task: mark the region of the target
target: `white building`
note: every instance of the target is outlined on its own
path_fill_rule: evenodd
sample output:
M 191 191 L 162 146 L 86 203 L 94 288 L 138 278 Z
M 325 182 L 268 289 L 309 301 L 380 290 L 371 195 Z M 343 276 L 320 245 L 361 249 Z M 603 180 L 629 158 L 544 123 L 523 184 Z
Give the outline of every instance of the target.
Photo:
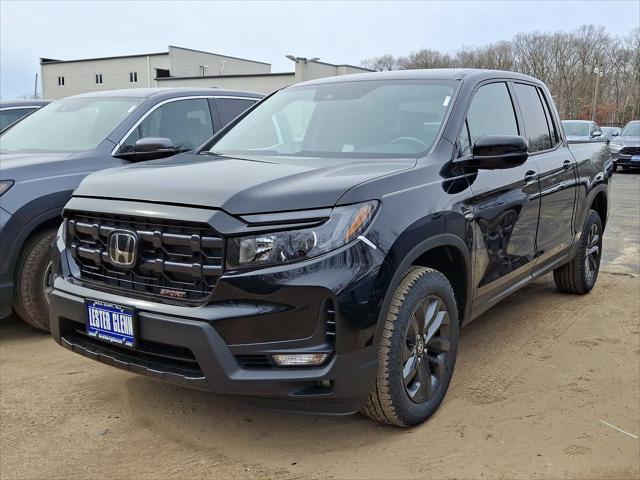
M 100 90 L 107 90 L 142 87 L 212 87 L 253 91 L 263 93 L 269 93 L 275 90 L 301 81 L 330 76 L 365 72 L 369 70 L 349 65 L 334 65 L 311 59 L 289 57 L 295 62 L 295 72 L 271 73 L 271 65 L 267 63 L 173 46 L 169 46 L 167 52 L 123 56 L 70 60 L 61 60 L 41 58 L 42 84 L 44 98 L 53 99 Z

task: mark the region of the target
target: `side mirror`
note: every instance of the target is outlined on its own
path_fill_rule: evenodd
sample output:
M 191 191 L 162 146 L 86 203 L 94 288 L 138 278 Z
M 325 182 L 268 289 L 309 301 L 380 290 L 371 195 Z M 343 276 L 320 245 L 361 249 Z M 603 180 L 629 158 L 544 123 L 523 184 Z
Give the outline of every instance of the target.
M 600 137 L 602 134 L 602 132 L 598 131 L 594 131 L 591 136 L 594 137 Z
M 612 137 L 615 137 L 619 135 L 619 132 L 618 131 L 614 131 L 612 134 Z
M 135 142 L 133 150 L 125 152 L 120 152 L 115 155 L 116 157 L 131 161 L 139 161 L 165 158 L 174 155 L 179 152 L 175 148 L 171 139 L 158 137 L 149 137 L 145 138 L 141 138 Z
M 477 139 L 473 147 L 471 156 L 458 158 L 453 162 L 458 165 L 480 169 L 506 169 L 522 165 L 528 159 L 528 144 L 526 139 L 520 136 L 512 135 L 486 135 Z

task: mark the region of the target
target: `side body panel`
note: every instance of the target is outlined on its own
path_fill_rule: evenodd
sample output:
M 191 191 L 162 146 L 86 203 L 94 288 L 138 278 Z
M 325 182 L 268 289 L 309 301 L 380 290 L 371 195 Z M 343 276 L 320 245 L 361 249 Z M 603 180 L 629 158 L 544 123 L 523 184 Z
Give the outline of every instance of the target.
M 520 115 L 523 120 L 526 114 L 530 117 L 536 113 L 535 108 L 528 112 L 522 111 L 528 106 L 518 93 L 522 91 L 522 87 L 530 93 L 537 92 L 537 107 L 543 106 L 551 148 L 530 153 L 530 158 L 539 170 L 540 204 L 540 214 L 536 239 L 536 268 L 556 266 L 566 262 L 576 233 L 573 224 L 576 199 L 576 166 L 575 161 L 562 136 L 559 117 L 550 93 L 544 85 L 519 81 L 514 87 Z M 526 130 L 528 122 L 522 121 Z

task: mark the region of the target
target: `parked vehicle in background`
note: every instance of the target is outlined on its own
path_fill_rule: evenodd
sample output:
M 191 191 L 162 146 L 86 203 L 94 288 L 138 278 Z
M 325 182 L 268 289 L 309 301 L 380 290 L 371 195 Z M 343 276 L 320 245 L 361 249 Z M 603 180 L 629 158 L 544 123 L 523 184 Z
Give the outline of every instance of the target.
M 62 209 L 79 183 L 87 174 L 103 169 L 135 162 L 166 157 L 198 147 L 236 116 L 259 100 L 263 95 L 244 92 L 207 89 L 129 89 L 79 95 L 59 100 L 33 113 L 4 132 L 0 138 L 0 241 L 2 248 L 0 259 L 0 317 L 10 315 L 12 303 L 14 309 L 25 322 L 39 329 L 48 330 L 47 296 L 50 286 L 50 265 L 48 248 L 60 223 Z
M 620 133 L 609 145 L 614 163 L 614 172 L 619 165 L 622 169 L 636 168 L 640 168 L 640 120 L 636 120 L 628 122 Z
M 20 100 L 4 101 L 0 102 L 0 132 L 1 132 L 21 119 L 50 102 L 49 100 Z
M 584 120 L 562 120 L 562 126 L 565 132 L 568 142 L 572 143 L 575 142 L 606 142 L 607 140 L 602 131 L 596 122 Z
M 202 148 L 169 160 L 108 170 L 85 178 L 67 205 L 54 248 L 54 289 L 51 294 L 51 334 L 60 345 L 95 360 L 181 385 L 217 392 L 260 396 L 293 409 L 345 413 L 361 410 L 378 421 L 399 426 L 417 425 L 434 413 L 444 398 L 453 373 L 461 324 L 472 320 L 512 292 L 552 270 L 559 291 L 583 294 L 592 290 L 597 278 L 607 211 L 611 159 L 606 143 L 567 145 L 549 89 L 535 78 L 511 72 L 443 69 L 397 71 L 335 77 L 298 84 L 279 91 L 231 123 Z
M 607 126 L 602 126 L 600 127 L 602 131 L 604 136 L 606 137 L 608 141 L 610 141 L 617 136 L 618 136 L 621 130 L 621 127 Z

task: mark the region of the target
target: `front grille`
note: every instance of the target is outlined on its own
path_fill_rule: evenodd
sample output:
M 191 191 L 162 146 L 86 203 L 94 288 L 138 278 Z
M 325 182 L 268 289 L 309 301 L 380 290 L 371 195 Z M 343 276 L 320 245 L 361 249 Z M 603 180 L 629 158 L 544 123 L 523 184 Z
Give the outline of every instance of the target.
M 66 221 L 66 235 L 67 247 L 79 268 L 79 278 L 84 281 L 103 286 L 107 289 L 125 290 L 130 294 L 142 296 L 156 295 L 166 301 L 176 303 L 201 301 L 212 292 L 222 271 L 224 242 L 209 225 L 198 223 L 96 213 L 69 212 Z M 136 263 L 130 268 L 120 268 L 110 262 L 108 252 L 109 233 L 120 229 L 135 232 L 138 238 Z
M 622 154 L 627 155 L 640 155 L 640 147 L 625 147 L 620 150 L 621 155 Z

